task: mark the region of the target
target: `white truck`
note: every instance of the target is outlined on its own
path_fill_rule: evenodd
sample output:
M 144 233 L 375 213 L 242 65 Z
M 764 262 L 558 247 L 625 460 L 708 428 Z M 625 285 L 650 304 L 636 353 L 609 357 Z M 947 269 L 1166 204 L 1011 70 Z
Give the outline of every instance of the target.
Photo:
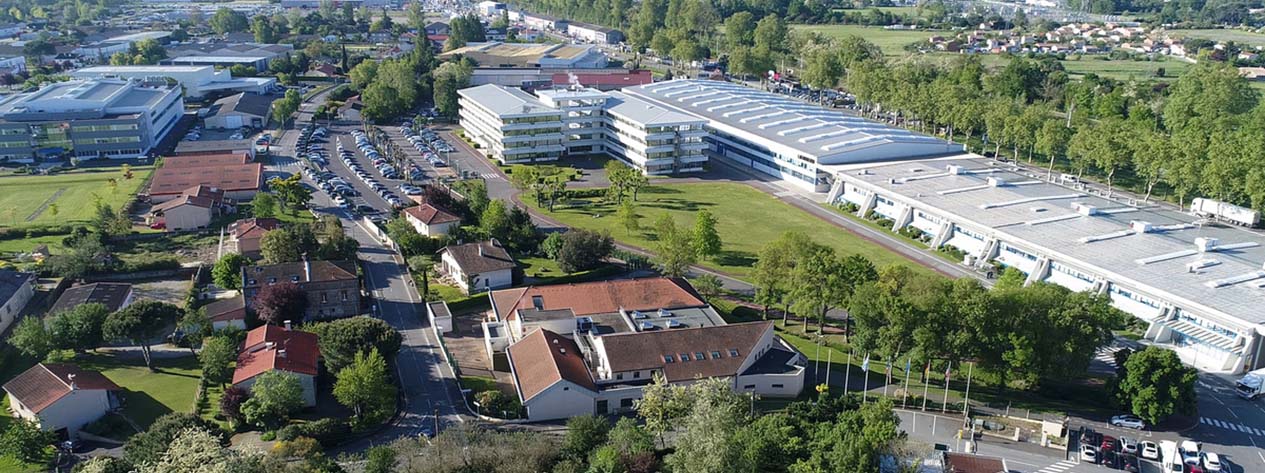
M 1236 393 L 1241 397 L 1248 400 L 1252 400 L 1257 396 L 1265 393 L 1265 367 L 1248 373 L 1236 383 Z
M 1161 464 L 1164 472 L 1170 472 L 1179 473 L 1184 471 L 1184 462 L 1181 454 L 1178 450 L 1178 445 L 1175 441 L 1163 440 L 1160 443 L 1161 459 Z
M 1248 227 L 1257 226 L 1260 222 L 1260 212 L 1218 200 L 1203 198 L 1196 198 L 1191 201 L 1190 209 L 1191 213 L 1201 217 L 1210 218 Z

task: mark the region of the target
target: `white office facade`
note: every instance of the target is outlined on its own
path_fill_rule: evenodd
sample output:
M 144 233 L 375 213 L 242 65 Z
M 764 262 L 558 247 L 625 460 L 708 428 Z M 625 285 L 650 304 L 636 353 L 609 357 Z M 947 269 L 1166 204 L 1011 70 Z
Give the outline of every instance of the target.
M 826 192 L 833 183 L 833 174 L 826 168 L 836 165 L 940 155 L 962 151 L 960 145 L 805 103 L 785 96 L 752 89 L 739 84 L 707 80 L 681 79 L 625 88 L 624 93 L 675 110 L 706 119 L 707 154 L 777 177 L 798 188 L 815 192 Z
M 461 90 L 461 123 L 469 137 L 484 148 L 485 153 L 506 164 L 556 160 L 564 156 L 606 153 L 647 174 L 658 175 L 701 171 L 706 161 L 704 120 L 618 92 L 603 92 L 586 88 L 540 90 L 533 96 L 521 90 L 493 85 L 485 85 Z
M 1090 291 L 1109 296 L 1113 306 L 1147 324 L 1145 338 L 1177 352 L 1184 362 L 1206 372 L 1239 373 L 1265 366 L 1265 311 L 1260 309 L 1265 296 L 1265 234 L 1211 223 L 1178 211 L 1128 200 L 1104 198 L 1074 183 L 1064 185 L 1049 181 L 1044 173 L 1032 174 L 972 154 L 957 157 L 838 168 L 830 198 L 837 203 L 854 205 L 860 217 L 871 211 L 892 221 L 892 230 L 915 227 L 932 248 L 951 247 L 965 254 L 965 263 L 984 269 L 996 263 L 1025 272 L 1029 283 L 1044 281 L 1076 291 Z
M 34 92 L 17 94 L 0 99 L 0 159 L 16 162 L 31 162 L 40 158 L 67 155 L 81 159 L 104 158 L 131 158 L 145 155 L 169 133 L 183 113 L 183 98 L 179 87 L 142 85 L 139 81 L 103 80 L 72 81 L 50 84 Z

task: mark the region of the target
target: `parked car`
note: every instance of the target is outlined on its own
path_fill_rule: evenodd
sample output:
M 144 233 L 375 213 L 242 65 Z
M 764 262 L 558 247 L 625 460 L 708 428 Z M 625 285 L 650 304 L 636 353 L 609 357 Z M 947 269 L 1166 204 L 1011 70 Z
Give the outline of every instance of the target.
M 1110 420 L 1110 424 L 1114 426 L 1136 429 L 1145 429 L 1146 426 L 1144 420 L 1132 415 L 1118 415 L 1112 417 Z
M 1138 452 L 1138 446 L 1137 442 L 1133 439 L 1126 437 L 1120 437 L 1119 440 L 1122 452 L 1128 453 L 1136 455 Z
M 1098 452 L 1090 445 L 1082 445 L 1080 449 L 1080 457 L 1081 461 L 1088 463 L 1098 463 Z
M 1117 442 L 1116 438 L 1109 436 L 1103 436 L 1101 441 L 1100 446 L 1101 451 L 1106 452 L 1117 451 L 1116 442 Z
M 1218 472 L 1223 471 L 1222 462 L 1218 454 L 1210 452 L 1204 452 L 1202 455 L 1202 465 L 1206 471 L 1213 472 Z
M 1183 459 L 1183 462 L 1189 464 L 1199 464 L 1201 457 L 1201 446 L 1199 443 L 1188 440 L 1180 442 L 1179 451 Z
M 1140 456 L 1145 459 L 1154 460 L 1158 460 L 1160 456 L 1159 446 L 1155 442 L 1149 441 L 1142 441 L 1139 445 Z

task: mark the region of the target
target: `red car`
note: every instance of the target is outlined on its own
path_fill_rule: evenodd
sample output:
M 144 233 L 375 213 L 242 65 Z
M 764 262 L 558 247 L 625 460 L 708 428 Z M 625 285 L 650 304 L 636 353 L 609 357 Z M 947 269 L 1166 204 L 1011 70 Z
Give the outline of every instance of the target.
M 1103 436 L 1100 448 L 1103 452 L 1114 451 L 1116 450 L 1117 439 L 1113 437 L 1109 436 Z
M 159 221 L 152 223 L 149 227 L 149 228 L 157 230 L 165 229 L 166 227 L 165 222 L 163 221 Z

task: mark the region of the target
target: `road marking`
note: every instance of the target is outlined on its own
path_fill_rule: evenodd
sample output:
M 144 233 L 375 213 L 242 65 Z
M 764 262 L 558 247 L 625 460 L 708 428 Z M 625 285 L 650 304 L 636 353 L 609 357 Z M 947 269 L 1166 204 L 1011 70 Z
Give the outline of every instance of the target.
M 1077 465 L 1077 462 L 1072 460 L 1065 460 L 1048 466 L 1036 471 L 1035 473 L 1059 473 L 1072 468 Z

